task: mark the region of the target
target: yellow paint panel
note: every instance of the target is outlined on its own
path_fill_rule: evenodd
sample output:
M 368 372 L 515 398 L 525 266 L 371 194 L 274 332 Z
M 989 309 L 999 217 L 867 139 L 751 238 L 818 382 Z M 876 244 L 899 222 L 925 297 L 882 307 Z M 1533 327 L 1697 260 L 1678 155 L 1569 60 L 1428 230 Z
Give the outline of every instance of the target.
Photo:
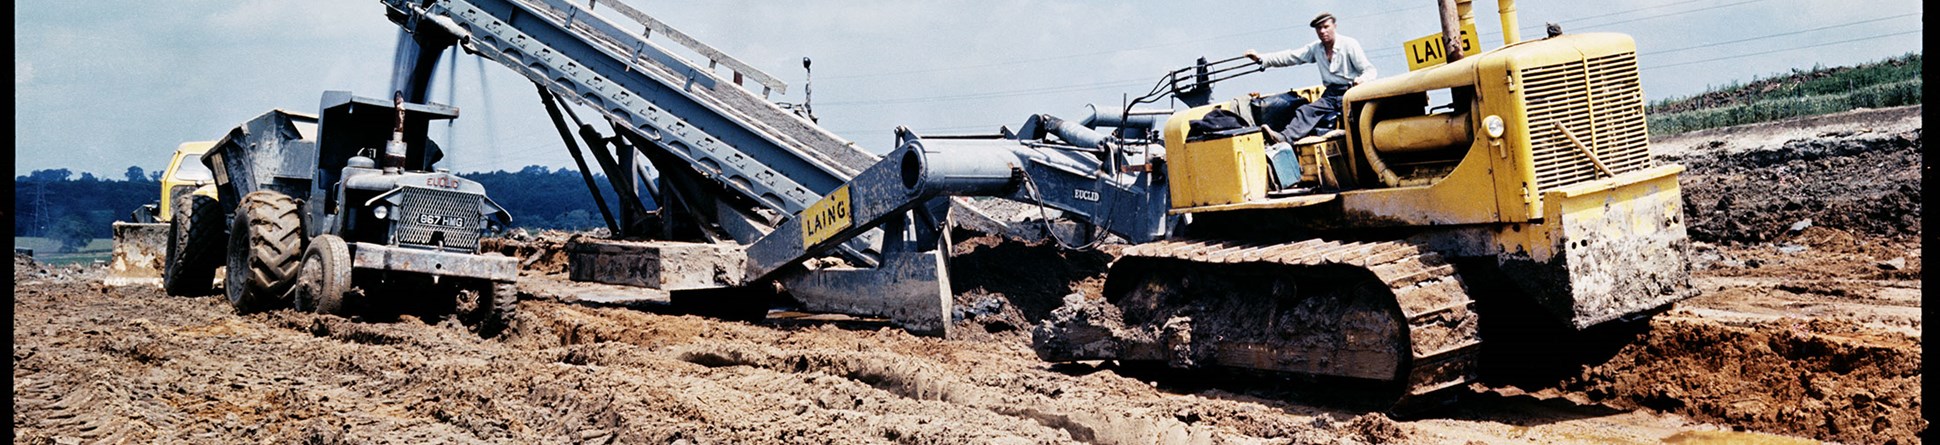
M 1489 223 L 1501 221 L 1495 201 L 1495 187 L 1489 150 L 1472 146 L 1452 172 L 1428 186 L 1357 190 L 1342 193 L 1343 210 L 1372 215 L 1411 225 L 1443 225 Z M 1477 147 L 1487 143 L 1477 142 Z
M 1324 194 L 1322 195 L 1308 195 L 1244 202 L 1240 203 L 1216 205 L 1197 207 L 1177 208 L 1168 211 L 1168 214 L 1177 215 L 1182 214 L 1212 212 L 1240 210 L 1275 209 L 1289 209 L 1324 204 L 1332 202 L 1338 198 L 1338 194 Z
M 844 185 L 815 203 L 802 212 L 803 244 L 805 250 L 829 238 L 853 225 L 852 205 L 848 186 Z
M 1438 32 L 1430 35 L 1407 41 L 1404 45 L 1409 71 L 1442 64 L 1446 61 L 1445 48 L 1441 43 L 1442 33 Z M 1463 24 L 1461 31 L 1462 49 L 1464 55 L 1474 55 L 1482 48 L 1477 40 L 1477 33 L 1473 22 Z
M 1185 143 L 1182 151 L 1168 154 L 1170 163 L 1169 168 L 1173 176 L 1172 192 L 1173 206 L 1179 208 L 1238 203 L 1266 197 L 1268 174 L 1263 133 L 1254 132 L 1234 137 Z

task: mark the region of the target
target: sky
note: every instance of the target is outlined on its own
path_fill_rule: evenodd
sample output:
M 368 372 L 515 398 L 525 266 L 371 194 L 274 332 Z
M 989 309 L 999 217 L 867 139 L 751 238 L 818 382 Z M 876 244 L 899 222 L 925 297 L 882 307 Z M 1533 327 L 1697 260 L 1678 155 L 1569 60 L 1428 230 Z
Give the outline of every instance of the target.
M 1001 125 L 1016 128 L 1032 113 L 1082 119 L 1086 104 L 1113 106 L 1147 91 L 1166 72 L 1208 59 L 1299 47 L 1316 39 L 1306 22 L 1323 10 L 1338 16 L 1338 33 L 1359 40 L 1383 77 L 1405 73 L 1401 43 L 1440 31 L 1434 0 L 1225 1 L 1221 2 L 952 0 L 913 2 L 889 0 L 799 1 L 627 0 L 628 4 L 789 84 L 786 94 L 770 95 L 770 101 L 804 102 L 803 56 L 813 59 L 812 106 L 822 126 L 876 154 L 889 151 L 898 125 L 922 134 L 994 133 Z M 178 142 L 216 139 L 237 125 L 274 108 L 315 114 L 323 90 L 348 90 L 363 96 L 386 97 L 397 30 L 376 0 L 174 0 L 165 2 L 24 0 L 15 2 L 15 175 L 59 167 L 119 180 L 131 165 L 150 172 L 164 168 Z M 1923 9 L 1919 0 L 1653 0 L 1631 1 L 1553 0 L 1516 3 L 1523 38 L 1540 38 L 1544 22 L 1560 23 L 1565 32 L 1619 32 L 1636 39 L 1646 98 L 1655 101 L 1811 67 L 1850 65 L 1922 51 Z M 431 133 L 448 152 L 442 166 L 458 172 L 575 167 L 529 82 L 498 63 L 462 55 L 443 64 L 432 100 L 458 106 L 461 116 Z M 1215 99 L 1319 84 L 1316 68 L 1301 66 L 1270 70 L 1215 85 Z M 1473 8 L 1483 47 L 1502 45 L 1495 2 L 1476 1 Z

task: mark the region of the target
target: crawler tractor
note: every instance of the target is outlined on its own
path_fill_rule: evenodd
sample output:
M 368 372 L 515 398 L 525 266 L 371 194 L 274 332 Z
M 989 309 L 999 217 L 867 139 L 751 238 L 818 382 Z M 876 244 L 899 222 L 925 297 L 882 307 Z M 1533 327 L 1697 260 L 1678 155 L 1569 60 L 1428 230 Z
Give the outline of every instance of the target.
M 114 222 L 114 252 L 106 284 L 113 285 L 160 283 L 169 293 L 178 295 L 208 292 L 214 265 L 203 269 L 204 275 L 196 278 L 176 279 L 177 275 L 192 268 L 168 267 L 173 264 L 166 261 L 179 247 L 188 243 L 189 238 L 197 238 L 197 244 L 214 245 L 220 241 L 212 238 L 221 235 L 220 231 L 185 235 L 180 229 L 188 225 L 187 221 L 211 214 L 205 210 L 214 209 L 213 176 L 198 160 L 213 145 L 213 141 L 194 141 L 180 143 L 172 153 L 167 167 L 160 178 L 158 201 L 143 206 L 131 213 L 131 223 Z M 220 259 L 211 257 L 185 260 L 185 262 L 203 264 Z
M 448 308 L 477 323 L 483 332 L 502 328 L 516 308 L 516 260 L 495 253 L 479 254 L 479 239 L 509 223 L 509 214 L 487 197 L 481 185 L 431 166 L 443 156 L 435 143 L 424 136 L 432 121 L 456 118 L 457 110 L 448 106 L 359 97 L 333 90 L 323 94 L 320 117 L 274 109 L 237 127 L 216 143 L 201 160 L 213 173 L 218 205 L 178 200 L 179 240 L 186 244 L 171 251 L 169 269 L 181 273 L 174 281 L 201 278 L 197 283 L 170 283 L 171 290 L 206 287 L 212 269 L 226 264 L 224 289 L 229 302 L 244 312 L 292 305 L 301 310 L 344 315 L 360 308 Z M 195 241 L 221 239 L 223 245 Z M 196 258 L 227 259 L 195 263 Z
M 1511 2 L 1502 1 L 1506 46 L 1350 88 L 1344 95 L 1343 134 L 1273 144 L 1270 102 L 1247 97 L 1202 105 L 1173 114 L 1161 127 L 1170 203 L 1168 214 L 1189 219 L 1167 238 L 1126 248 L 1110 270 L 1101 301 L 1072 298 L 1034 332 L 1039 357 L 1053 361 L 1108 359 L 1163 362 L 1178 367 L 1231 367 L 1378 382 L 1397 412 L 1436 406 L 1473 380 L 1487 360 L 1515 361 L 1519 353 L 1485 354 L 1484 343 L 1536 345 L 1617 320 L 1642 316 L 1689 296 L 1687 246 L 1677 176 L 1683 167 L 1660 163 L 1650 152 L 1634 41 L 1624 34 L 1584 33 L 1517 42 Z M 1216 110 L 1230 111 L 1245 120 L 1245 129 L 1199 134 L 1190 123 Z M 1471 22 L 1466 1 L 1459 4 L 1461 23 Z M 1547 331 L 1554 338 L 1526 338 Z

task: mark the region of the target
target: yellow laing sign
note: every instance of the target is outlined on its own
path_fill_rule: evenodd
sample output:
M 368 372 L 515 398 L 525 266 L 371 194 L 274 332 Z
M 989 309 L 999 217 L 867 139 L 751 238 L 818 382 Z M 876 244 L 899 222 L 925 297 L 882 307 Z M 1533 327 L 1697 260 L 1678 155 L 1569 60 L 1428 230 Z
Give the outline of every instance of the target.
M 844 185 L 807 208 L 801 215 L 803 219 L 803 246 L 805 250 L 828 239 L 837 233 L 851 226 L 853 217 L 848 185 Z
M 1442 35 L 1440 32 L 1408 41 L 1404 44 L 1409 70 L 1413 71 L 1423 68 L 1442 64 L 1446 61 L 1445 47 L 1441 42 Z M 1463 55 L 1472 55 L 1481 47 L 1476 39 L 1476 31 L 1472 22 L 1462 26 L 1461 33 Z

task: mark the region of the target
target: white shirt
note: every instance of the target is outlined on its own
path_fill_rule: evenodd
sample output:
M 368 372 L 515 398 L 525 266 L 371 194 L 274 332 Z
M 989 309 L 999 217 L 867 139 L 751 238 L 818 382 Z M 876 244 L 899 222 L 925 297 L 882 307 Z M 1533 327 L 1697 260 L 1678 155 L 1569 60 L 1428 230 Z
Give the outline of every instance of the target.
M 1354 85 L 1356 80 L 1364 82 L 1376 78 L 1376 68 L 1366 56 L 1357 40 L 1344 36 L 1336 36 L 1334 45 L 1335 55 L 1330 61 L 1326 55 L 1326 50 L 1320 41 L 1316 40 L 1299 49 L 1293 49 L 1258 55 L 1264 67 L 1281 67 L 1312 63 L 1319 61 L 1325 62 L 1318 65 L 1322 82 L 1331 88 L 1344 88 Z

